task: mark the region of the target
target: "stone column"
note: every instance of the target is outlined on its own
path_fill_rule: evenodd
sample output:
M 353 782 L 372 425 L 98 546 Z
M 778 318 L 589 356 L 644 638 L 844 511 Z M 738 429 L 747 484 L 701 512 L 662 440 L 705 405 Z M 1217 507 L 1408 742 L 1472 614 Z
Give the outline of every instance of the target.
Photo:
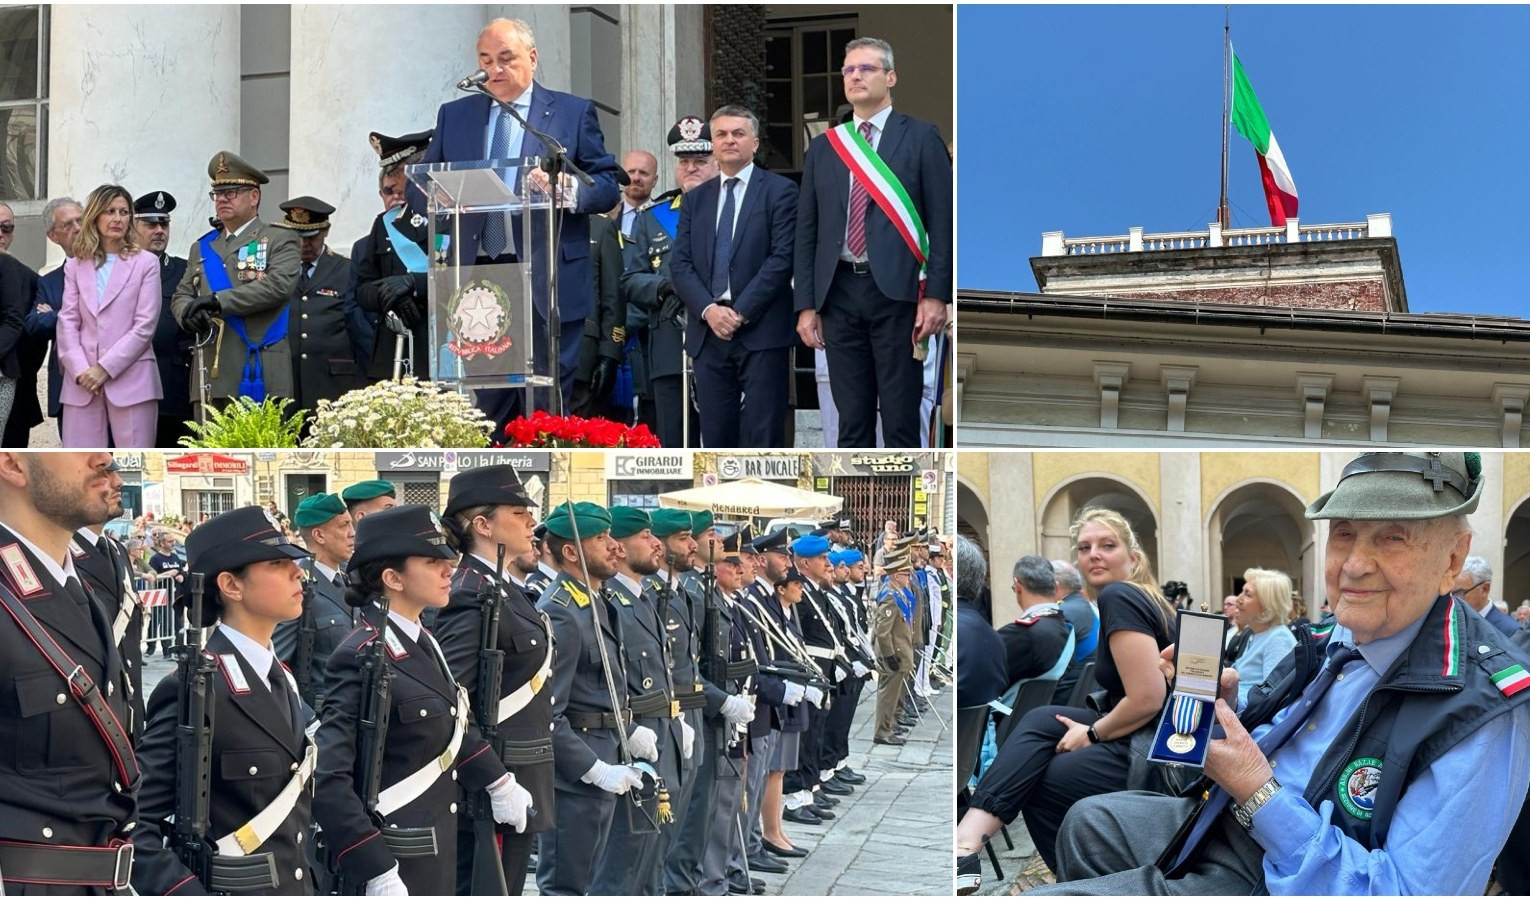
M 1512 502 L 1513 498 L 1504 498 L 1504 456 L 1502 452 L 1489 451 L 1481 453 L 1484 484 L 1478 511 L 1468 518 L 1473 534 L 1470 553 L 1484 558 L 1493 569 L 1495 582 L 1493 588 L 1494 600 L 1502 599 L 1507 518 L 1513 511 L 1505 509 L 1506 502 Z
M 420 5 L 376 6 L 300 4 L 291 7 L 291 114 L 289 190 L 293 196 L 314 195 L 336 207 L 329 244 L 340 253 L 348 253 L 353 242 L 366 233 L 382 206 L 377 194 L 378 159 L 367 138 L 373 130 L 396 136 L 434 128 L 439 105 L 465 95 L 454 84 L 476 68 L 475 42 L 478 32 L 495 15 L 482 5 Z M 288 198 L 270 198 L 267 217 L 275 217 L 277 204 Z
M 531 26 L 536 37 L 538 56 L 537 82 L 550 89 L 569 92 L 572 85 L 572 66 L 570 6 L 562 4 L 526 4 L 522 5 L 491 5 L 486 8 L 492 13 L 483 23 L 494 17 L 519 18 Z M 593 61 L 582 61 L 581 65 L 594 65 Z
M 1200 454 L 1195 452 L 1166 452 L 1158 454 L 1160 471 L 1158 560 L 1154 560 L 1155 572 L 1161 582 L 1168 580 L 1185 580 L 1193 596 L 1199 601 L 1209 595 L 1215 582 L 1207 568 L 1207 552 L 1216 553 L 1210 544 L 1220 541 L 1220 534 L 1202 536 L 1202 503 Z
M 679 6 L 630 4 L 623 7 L 622 111 L 620 136 L 608 136 L 608 146 L 618 157 L 630 150 L 649 150 L 659 159 L 659 180 L 654 190 L 655 196 L 674 187 L 674 158 L 668 155 L 665 141 L 670 128 L 683 115 L 694 115 L 706 120 L 711 111 L 702 108 L 705 99 L 704 62 L 702 51 L 703 7 L 696 5 Z
M 206 231 L 211 208 L 206 163 L 217 150 L 238 149 L 240 138 L 240 13 L 237 5 L 62 5 L 51 6 L 50 102 L 48 132 L 48 196 L 71 195 L 82 202 L 91 190 L 104 183 L 120 183 L 136 196 L 161 189 L 175 195 L 178 205 L 172 219 L 171 253 L 184 256 L 191 243 Z M 48 266 L 62 263 L 61 250 L 49 243 Z
M 1012 572 L 1015 562 L 1026 554 L 1043 554 L 1036 519 L 1036 502 L 1032 455 L 1028 452 L 990 453 L 990 493 L 988 506 L 990 539 L 989 553 L 993 619 L 996 624 L 1010 623 L 1019 613 L 1012 586 Z

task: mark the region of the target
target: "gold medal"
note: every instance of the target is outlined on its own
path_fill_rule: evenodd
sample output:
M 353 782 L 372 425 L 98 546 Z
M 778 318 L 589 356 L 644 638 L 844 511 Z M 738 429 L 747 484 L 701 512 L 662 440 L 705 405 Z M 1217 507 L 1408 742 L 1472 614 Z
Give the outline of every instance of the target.
M 1174 753 L 1183 755 L 1192 751 L 1196 746 L 1196 739 L 1193 735 L 1185 734 L 1176 734 L 1167 739 L 1167 747 Z

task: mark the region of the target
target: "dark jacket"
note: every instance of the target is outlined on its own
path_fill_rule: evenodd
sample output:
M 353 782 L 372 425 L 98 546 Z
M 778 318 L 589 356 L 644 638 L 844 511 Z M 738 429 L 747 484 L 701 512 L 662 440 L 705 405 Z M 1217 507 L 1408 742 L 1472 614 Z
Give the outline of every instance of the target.
M 16 365 L 16 395 L 9 417 L 4 427 L 4 447 L 26 447 L 29 430 L 43 421 L 42 409 L 37 399 L 36 380 L 43 362 L 48 356 L 47 340 L 40 341 L 25 327 L 30 319 L 37 293 L 38 274 L 9 254 L 0 254 L 0 309 L 19 306 L 23 318 L 22 335 L 32 340 L 16 340 L 8 355 Z M 4 362 L 0 362 L 0 370 L 9 374 Z
M 292 349 L 295 408 L 314 411 L 320 399 L 337 400 L 343 393 L 363 387 L 368 383 L 361 363 L 356 358 L 348 329 L 350 308 L 356 303 L 352 290 L 350 261 L 326 247 L 316 261 L 313 278 L 308 277 L 306 265 L 301 267 L 289 307 L 290 324 L 289 339 Z

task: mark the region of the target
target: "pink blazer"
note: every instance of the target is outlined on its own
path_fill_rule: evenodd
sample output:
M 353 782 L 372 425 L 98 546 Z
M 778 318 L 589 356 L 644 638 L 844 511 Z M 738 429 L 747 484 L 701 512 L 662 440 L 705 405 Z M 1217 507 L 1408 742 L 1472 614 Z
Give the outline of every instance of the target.
M 64 295 L 56 330 L 58 355 L 63 374 L 60 399 L 64 405 L 87 406 L 92 395 L 74 381 L 76 377 L 98 362 L 110 376 L 103 389 L 107 400 L 114 406 L 129 406 L 164 396 L 152 343 L 162 304 L 159 259 L 154 253 L 142 249 L 129 257 L 117 257 L 102 299 L 97 303 L 96 267 L 93 260 L 66 260 Z

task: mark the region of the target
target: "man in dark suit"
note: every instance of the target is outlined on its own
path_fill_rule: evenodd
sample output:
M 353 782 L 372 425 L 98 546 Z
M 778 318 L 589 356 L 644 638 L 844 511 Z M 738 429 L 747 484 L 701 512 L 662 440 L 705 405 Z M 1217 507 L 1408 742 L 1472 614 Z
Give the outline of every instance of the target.
M 498 18 L 485 27 L 477 40 L 477 62 L 488 75 L 484 88 L 498 101 L 513 105 L 533 127 L 563 143 L 572 162 L 594 179 L 593 187 L 580 186 L 575 206 L 562 217 L 558 271 L 560 334 L 558 369 L 564 400 L 570 399 L 585 319 L 594 311 L 588 215 L 608 212 L 618 201 L 616 159 L 606 150 L 592 101 L 549 89 L 533 82 L 537 61 L 534 33 L 524 21 Z M 477 94 L 442 105 L 423 163 L 472 161 L 546 155 L 541 143 L 485 95 Z M 458 262 L 465 265 L 512 262 L 524 254 L 539 272 L 547 268 L 536 261 L 546 252 L 546 234 L 520 235 L 520 226 L 506 215 L 466 215 L 459 226 Z M 520 392 L 506 389 L 478 390 L 477 404 L 501 425 L 520 409 Z M 548 300 L 545 283 L 533 285 L 534 353 L 539 360 L 545 360 Z M 547 187 L 546 175 L 538 171 L 525 177 L 536 186 Z M 573 179 L 565 175 L 564 186 L 572 186 Z
M 711 115 L 710 126 L 713 151 L 721 176 L 696 188 L 682 206 L 672 265 L 672 284 L 690 313 L 684 350 L 695 360 L 703 441 L 708 448 L 784 446 L 790 351 L 793 345 L 791 284 L 797 200 L 795 186 L 787 179 L 756 166 L 753 159 L 759 145 L 759 122 L 750 109 L 726 105 Z
M 366 324 L 359 336 L 366 341 L 365 367 L 369 379 L 381 380 L 393 378 L 397 334 L 388 327 L 386 317 L 392 311 L 413 336 L 412 372 L 418 379 L 429 380 L 432 376 L 426 315 L 428 258 L 425 246 L 429 238 L 424 195 L 408 191 L 404 168 L 421 160 L 434 132 L 427 131 L 395 137 L 372 132 L 369 139 L 380 160 L 379 192 L 385 208 L 374 220 L 369 235 L 352 248 L 353 271 L 356 282 L 355 294 Z
M 0 344 L 5 349 L 0 355 L 0 371 L 16 379 L 15 393 L 4 429 L 3 447 L 27 447 L 30 428 L 42 422 L 42 412 L 36 396 L 36 376 L 46 356 L 46 345 L 26 338 L 24 324 L 33 306 L 38 280 L 37 274 L 22 262 L 6 253 L 0 253 L 0 309 L 4 314 L 0 319 L 11 318 L 9 327 L 0 326 L 5 335 Z
M 664 447 L 695 446 L 699 434 L 696 417 L 691 417 L 687 436 L 682 415 L 683 401 L 684 307 L 673 287 L 671 276 L 671 250 L 676 236 L 683 196 L 718 175 L 707 123 L 695 116 L 684 116 L 669 130 L 668 145 L 675 158 L 675 189 L 651 200 L 634 224 L 632 238 L 623 248 L 625 267 L 620 286 L 628 307 L 629 332 L 636 332 L 631 351 L 635 386 L 645 413 L 641 409 L 639 420 L 650 424 Z
M 23 332 L 38 360 L 47 346 L 48 376 L 47 415 L 55 419 L 55 425 L 61 429 L 61 414 L 60 391 L 62 379 L 54 340 L 58 313 L 62 306 L 64 289 L 64 266 L 60 265 L 37 279 L 34 301 L 25 319 Z M 66 258 L 72 255 L 74 242 L 80 231 L 83 209 L 73 198 L 63 197 L 49 201 L 44 210 L 44 221 L 48 223 L 47 239 L 62 249 Z M 17 385 L 17 402 L 22 411 L 16 425 L 18 430 L 25 421 L 27 430 L 42 422 L 41 409 L 34 416 L 37 367 L 30 367 L 32 378 L 29 385 L 23 374 Z M 8 421 L 5 445 L 23 447 L 28 445 L 27 433 L 14 434 Z M 14 412 L 11 419 L 18 419 Z
M 1454 593 L 1481 615 L 1500 632 L 1510 637 L 1520 630 L 1520 623 L 1497 607 L 1491 597 L 1493 582 L 1493 570 L 1487 560 L 1479 556 L 1468 556 L 1454 585 Z
M 280 204 L 286 217 L 274 227 L 289 229 L 299 236 L 301 266 L 289 307 L 291 326 L 294 395 L 297 409 L 316 411 L 319 399 L 335 400 L 348 391 L 367 385 L 347 331 L 348 311 L 356 302 L 351 289 L 350 262 L 326 247 L 334 206 L 316 198 L 303 195 Z
M 804 160 L 796 248 L 797 332 L 809 346 L 826 350 L 831 389 L 840 418 L 840 447 L 875 447 L 879 411 L 886 447 L 920 447 L 919 410 L 923 386 L 921 358 L 914 355 L 926 338 L 939 333 L 947 321 L 952 294 L 953 187 L 949 153 L 937 127 L 894 111 L 890 91 L 897 81 L 891 45 L 874 38 L 858 38 L 847 45 L 843 71 L 845 95 L 853 107 L 853 120 L 812 141 Z M 877 173 L 864 180 L 853 176 L 848 159 L 859 173 Z
M 193 417 L 190 394 L 193 336 L 181 329 L 173 316 L 171 300 L 186 268 L 187 260 L 167 254 L 171 216 L 176 206 L 176 199 L 166 191 L 156 191 L 138 198 L 134 205 L 134 218 L 140 244 L 157 255 L 161 262 L 162 307 L 153 338 L 153 345 L 164 394 L 159 404 L 155 447 L 176 447 L 181 436 L 190 435 L 185 423 Z

